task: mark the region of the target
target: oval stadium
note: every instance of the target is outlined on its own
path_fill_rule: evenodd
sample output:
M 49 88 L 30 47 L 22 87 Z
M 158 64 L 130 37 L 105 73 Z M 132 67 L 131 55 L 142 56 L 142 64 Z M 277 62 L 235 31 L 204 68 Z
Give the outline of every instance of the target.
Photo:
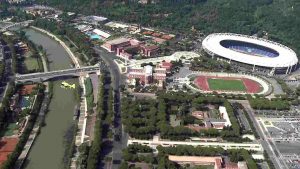
M 264 39 L 251 36 L 237 34 L 227 33 L 216 33 L 208 35 L 203 41 L 202 44 L 203 49 L 210 55 L 219 59 L 227 61 L 232 64 L 246 68 L 250 69 L 253 71 L 259 71 L 270 74 L 288 74 L 294 71 L 298 68 L 298 59 L 296 53 L 291 49 L 281 44 Z

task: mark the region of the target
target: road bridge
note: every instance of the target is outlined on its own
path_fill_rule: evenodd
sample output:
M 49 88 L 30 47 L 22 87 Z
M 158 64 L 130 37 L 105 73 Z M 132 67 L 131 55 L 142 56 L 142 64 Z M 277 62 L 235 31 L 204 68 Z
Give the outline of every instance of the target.
M 34 21 L 32 20 L 29 20 L 21 22 L 12 23 L 0 29 L 0 32 L 4 32 L 11 28 L 18 26 L 22 26 L 23 27 L 27 26 L 32 22 Z
M 100 64 L 98 64 L 94 66 L 89 66 L 77 68 L 73 68 L 69 69 L 52 71 L 46 72 L 42 72 L 27 74 L 16 74 L 15 78 L 15 82 L 17 83 L 34 82 L 42 82 L 57 79 L 55 78 L 66 77 L 73 77 L 80 76 L 86 74 L 100 71 L 101 67 Z

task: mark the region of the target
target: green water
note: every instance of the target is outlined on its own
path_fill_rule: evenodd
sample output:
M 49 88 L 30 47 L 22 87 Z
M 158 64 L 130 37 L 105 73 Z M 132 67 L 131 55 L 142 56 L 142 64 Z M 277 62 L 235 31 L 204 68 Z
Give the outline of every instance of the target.
M 26 163 L 24 168 L 29 169 L 58 169 L 63 168 L 62 160 L 64 153 L 64 135 L 67 129 L 69 128 L 73 121 L 73 115 L 74 107 L 77 103 L 75 97 L 73 89 L 64 89 L 60 87 L 62 80 L 54 81 L 53 90 L 53 97 L 51 102 L 49 106 L 49 112 L 48 112 L 45 120 L 46 126 L 41 129 L 41 133 L 37 138 L 29 154 L 28 159 Z M 29 38 L 31 40 L 38 45 L 42 45 L 46 51 L 50 62 L 50 70 L 56 70 L 70 68 L 71 62 L 65 50 L 54 40 L 43 34 L 38 32 L 31 29 L 26 29 L 26 34 Z M 78 87 L 78 79 L 70 79 L 66 80 L 69 83 L 75 83 Z

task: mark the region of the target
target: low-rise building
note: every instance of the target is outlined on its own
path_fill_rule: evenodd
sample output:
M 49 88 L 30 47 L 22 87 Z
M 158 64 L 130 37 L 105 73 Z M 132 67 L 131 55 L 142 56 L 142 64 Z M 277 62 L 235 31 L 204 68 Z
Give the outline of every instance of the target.
M 168 73 L 170 73 L 173 65 L 171 62 L 162 61 L 164 62 L 162 62 L 157 65 L 162 68 L 165 68 L 166 69 Z
M 224 150 L 233 149 L 244 149 L 250 151 L 263 152 L 263 148 L 261 144 L 257 142 L 238 143 L 228 142 L 203 142 L 190 140 L 182 141 L 176 141 L 160 139 L 160 137 L 158 136 L 154 136 L 153 139 L 149 140 L 142 140 L 131 138 L 128 139 L 127 145 L 135 144 L 139 144 L 148 146 L 156 150 L 157 146 L 169 147 L 181 145 L 201 146 L 204 147 L 220 147 L 224 149 Z
M 140 48 L 141 48 L 141 52 L 144 56 L 149 57 L 153 56 L 158 53 L 159 49 L 159 47 L 155 45 L 141 45 Z
M 108 41 L 101 46 L 110 52 L 117 52 L 117 49 L 122 47 L 126 47 L 130 45 L 130 40 L 126 38 L 122 38 L 124 37 Z
M 174 162 L 180 165 L 184 165 L 188 164 L 192 166 L 200 166 L 198 165 L 205 166 L 214 166 L 214 169 L 222 169 L 222 163 L 223 161 L 221 157 L 214 157 L 196 156 L 179 156 L 169 155 L 168 158 L 169 160 Z
M 132 59 L 134 55 L 140 54 L 147 57 L 150 57 L 158 53 L 159 49 L 159 47 L 155 45 L 145 45 L 144 42 L 141 42 L 135 39 L 123 38 L 120 38 L 109 41 L 108 41 L 104 44 L 101 46 L 110 52 L 116 52 L 116 55 L 124 59 L 128 60 Z
M 155 43 L 162 44 L 165 42 L 166 42 L 166 40 L 161 38 L 156 38 L 158 37 L 154 38 L 153 39 L 153 40 Z
M 223 106 L 219 106 L 219 108 L 220 118 L 213 118 L 208 116 L 207 112 L 197 111 L 192 112 L 192 116 L 193 116 L 198 119 L 203 120 L 204 124 L 204 126 L 196 125 L 188 125 L 187 127 L 191 129 L 196 131 L 200 131 L 202 129 L 213 128 L 221 130 L 225 127 L 230 127 L 231 125 L 231 124 L 226 108 Z
M 92 16 L 87 16 L 82 18 L 83 21 L 88 24 L 97 25 L 103 23 L 103 24 L 107 22 L 109 20 L 105 17 L 99 16 L 90 15 Z
M 156 80 L 159 84 L 159 87 L 163 87 L 164 82 L 166 78 L 166 69 L 162 68 L 153 68 L 153 67 L 149 65 L 145 65 L 147 66 L 141 67 L 128 68 L 128 72 L 127 75 L 129 82 L 129 83 L 133 84 L 136 83 L 136 79 L 139 79 L 140 83 L 144 85 L 148 85 L 155 82 Z
M 191 167 L 198 166 L 211 166 L 215 169 L 248 169 L 247 164 L 245 161 L 240 161 L 237 163 L 230 162 L 225 160 L 220 156 L 211 157 L 203 156 L 181 156 L 169 155 L 168 158 L 171 161 L 183 166 L 187 165 L 187 164 L 191 166 Z
M 99 35 L 101 38 L 106 39 L 110 37 L 111 35 L 110 34 L 98 29 L 94 29 L 92 32 L 95 34 Z

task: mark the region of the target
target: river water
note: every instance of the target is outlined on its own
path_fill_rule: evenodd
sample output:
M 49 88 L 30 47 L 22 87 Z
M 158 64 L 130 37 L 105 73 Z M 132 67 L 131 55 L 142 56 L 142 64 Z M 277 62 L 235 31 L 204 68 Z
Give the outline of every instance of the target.
M 64 167 L 62 161 L 64 154 L 64 150 L 65 145 L 64 140 L 64 136 L 68 128 L 72 125 L 73 121 L 73 114 L 74 108 L 77 103 L 75 93 L 72 89 L 64 89 L 60 87 L 62 80 L 54 81 L 53 90 L 53 95 L 45 121 L 46 124 L 47 125 L 41 128 L 41 132 L 37 138 L 28 156 L 28 160 L 25 164 L 24 168 L 29 169 L 60 169 Z M 34 42 L 37 45 L 41 45 L 46 51 L 48 59 L 50 62 L 49 66 L 50 70 L 57 70 L 69 68 L 71 67 L 71 61 L 67 53 L 62 46 L 60 46 L 58 42 L 41 33 L 31 29 L 26 29 L 25 31 L 30 40 Z M 69 83 L 75 83 L 78 87 L 78 79 L 70 79 L 66 80 Z

